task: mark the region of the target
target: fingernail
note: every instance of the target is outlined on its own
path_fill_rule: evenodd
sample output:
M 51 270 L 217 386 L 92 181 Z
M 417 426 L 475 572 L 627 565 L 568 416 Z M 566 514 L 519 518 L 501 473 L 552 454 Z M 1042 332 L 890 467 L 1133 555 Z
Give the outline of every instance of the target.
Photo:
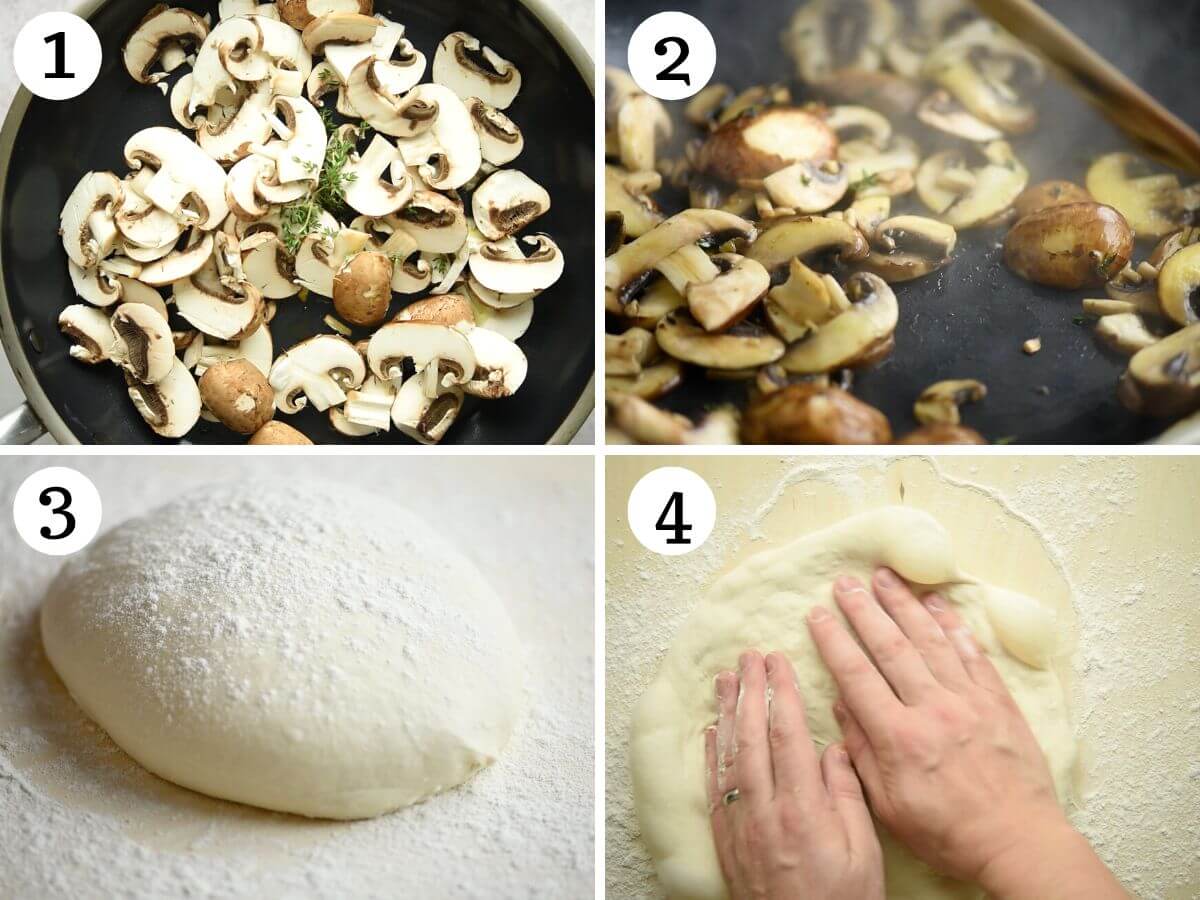
M 849 759 L 847 751 L 843 744 L 837 744 L 832 746 L 834 747 L 833 751 L 838 762 L 844 763 L 848 763 Z
M 880 568 L 875 573 L 875 579 L 878 584 L 885 587 L 894 587 L 898 586 L 900 582 L 893 572 L 887 568 Z
M 821 622 L 829 618 L 829 613 L 823 606 L 817 605 L 811 609 L 808 615 L 810 622 Z
M 965 627 L 951 630 L 949 635 L 961 655 L 966 658 L 973 658 L 977 657 L 979 653 L 978 648 L 970 632 Z
M 837 701 L 833 706 L 833 712 L 836 720 L 840 723 L 845 720 L 846 712 L 845 707 L 841 701 Z
M 775 654 L 771 653 L 766 656 L 765 661 L 765 667 L 768 674 L 774 674 L 776 666 L 776 661 Z
M 934 612 L 943 612 L 944 608 L 941 603 L 941 598 L 935 594 L 928 594 L 923 599 L 925 606 L 930 610 Z
M 857 580 L 849 576 L 841 575 L 835 579 L 834 585 L 837 590 L 844 591 L 849 591 L 862 588 Z
M 754 654 L 750 652 L 744 652 L 739 658 L 739 666 L 743 673 L 751 666 L 754 658 Z

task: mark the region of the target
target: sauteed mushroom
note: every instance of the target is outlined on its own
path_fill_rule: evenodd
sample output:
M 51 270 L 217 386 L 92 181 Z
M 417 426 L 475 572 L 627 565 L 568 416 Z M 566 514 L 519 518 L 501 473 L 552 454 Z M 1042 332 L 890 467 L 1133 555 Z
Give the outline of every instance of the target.
M 1141 350 L 1134 355 L 1118 386 L 1118 396 L 1123 404 L 1133 412 L 1151 416 L 1173 416 L 1188 413 L 1200 407 L 1200 324 L 1187 327 Z

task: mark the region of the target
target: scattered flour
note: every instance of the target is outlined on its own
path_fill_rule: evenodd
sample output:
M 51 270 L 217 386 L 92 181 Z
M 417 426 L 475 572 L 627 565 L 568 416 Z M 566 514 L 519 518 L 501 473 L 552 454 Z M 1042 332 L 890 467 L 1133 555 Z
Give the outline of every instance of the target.
M 0 495 L 5 505 L 24 476 L 46 465 L 71 464 L 94 479 L 106 504 L 106 528 L 193 488 L 230 479 L 288 479 L 298 494 L 352 483 L 420 512 L 444 534 L 463 534 L 465 553 L 496 578 L 528 656 L 526 713 L 502 759 L 463 786 L 410 809 L 359 823 L 311 821 L 205 798 L 156 779 L 137 766 L 75 708 L 43 657 L 35 617 L 40 598 L 60 563 L 27 550 L 5 514 L 0 530 L 0 897 L 224 898 L 261 897 L 359 898 L 409 896 L 470 898 L 591 897 L 594 881 L 593 605 L 592 466 L 591 459 L 356 459 L 352 474 L 331 473 L 331 461 L 91 457 L 84 459 L 0 458 Z M 246 578 L 273 577 L 298 592 L 329 585 L 317 561 L 279 571 L 282 549 L 269 559 L 247 554 L 234 561 Z M 348 566 L 340 585 L 343 603 L 376 613 L 386 591 L 421 592 L 400 573 L 384 584 Z M 266 624 L 260 616 L 209 617 L 193 626 L 251 635 Z M 287 541 L 264 516 L 263 541 Z M 299 634 L 282 649 L 300 659 L 306 650 Z M 167 535 L 161 535 L 161 553 L 187 552 Z M 196 525 L 219 526 L 206 520 L 200 506 Z M 204 667 L 205 660 L 185 660 L 180 665 Z M 262 697 L 262 703 L 289 702 L 289 698 Z M 336 680 L 340 673 L 329 670 L 316 677 Z

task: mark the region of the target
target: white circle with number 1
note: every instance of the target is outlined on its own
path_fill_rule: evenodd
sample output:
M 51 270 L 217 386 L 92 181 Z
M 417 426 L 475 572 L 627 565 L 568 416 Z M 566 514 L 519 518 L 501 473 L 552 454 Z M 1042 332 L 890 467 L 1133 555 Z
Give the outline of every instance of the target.
M 635 30 L 628 46 L 627 59 L 630 74 L 641 90 L 661 100 L 682 100 L 693 96 L 706 86 L 712 77 L 716 62 L 716 48 L 712 34 L 703 22 L 693 16 L 680 12 L 662 12 L 647 18 Z
M 103 55 L 100 40 L 88 22 L 76 15 L 65 12 L 48 12 L 35 17 L 22 28 L 17 37 L 13 55 L 14 68 L 22 84 L 36 96 L 50 100 L 68 100 L 81 95 L 92 86 L 99 74 Z
M 13 504 L 13 517 L 18 533 L 31 548 L 45 555 L 65 557 L 86 547 L 97 534 L 102 520 L 102 505 L 100 495 L 91 480 L 76 470 L 66 467 L 49 467 L 30 475 L 17 490 Z
M 691 470 L 680 467 L 662 467 L 648 473 L 639 480 L 628 497 L 627 516 L 630 527 L 640 543 L 655 553 L 671 556 L 686 554 L 703 545 L 710 535 L 715 522 L 716 504 L 712 490 L 703 478 Z

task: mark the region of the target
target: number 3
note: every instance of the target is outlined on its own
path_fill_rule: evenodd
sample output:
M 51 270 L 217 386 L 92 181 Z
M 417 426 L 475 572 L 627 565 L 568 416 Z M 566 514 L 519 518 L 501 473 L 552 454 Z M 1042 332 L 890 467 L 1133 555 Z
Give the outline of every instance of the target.
M 689 57 L 690 51 L 687 43 L 682 38 L 673 36 L 661 39 L 655 45 L 655 55 L 664 56 L 669 52 L 669 46 L 674 45 L 678 50 L 678 56 L 655 76 L 659 81 L 680 81 L 691 86 L 691 75 L 674 71 Z
M 72 502 L 72 496 L 67 489 L 60 487 L 51 487 L 43 490 L 39 496 L 39 502 L 44 506 L 50 506 L 53 502 L 51 495 L 56 493 L 60 495 L 62 502 L 59 506 L 51 510 L 52 514 L 60 516 L 64 519 L 65 525 L 62 531 L 55 534 L 49 526 L 41 526 L 40 531 L 41 536 L 48 540 L 58 540 L 66 538 L 76 530 L 76 520 L 74 515 L 68 510 Z

